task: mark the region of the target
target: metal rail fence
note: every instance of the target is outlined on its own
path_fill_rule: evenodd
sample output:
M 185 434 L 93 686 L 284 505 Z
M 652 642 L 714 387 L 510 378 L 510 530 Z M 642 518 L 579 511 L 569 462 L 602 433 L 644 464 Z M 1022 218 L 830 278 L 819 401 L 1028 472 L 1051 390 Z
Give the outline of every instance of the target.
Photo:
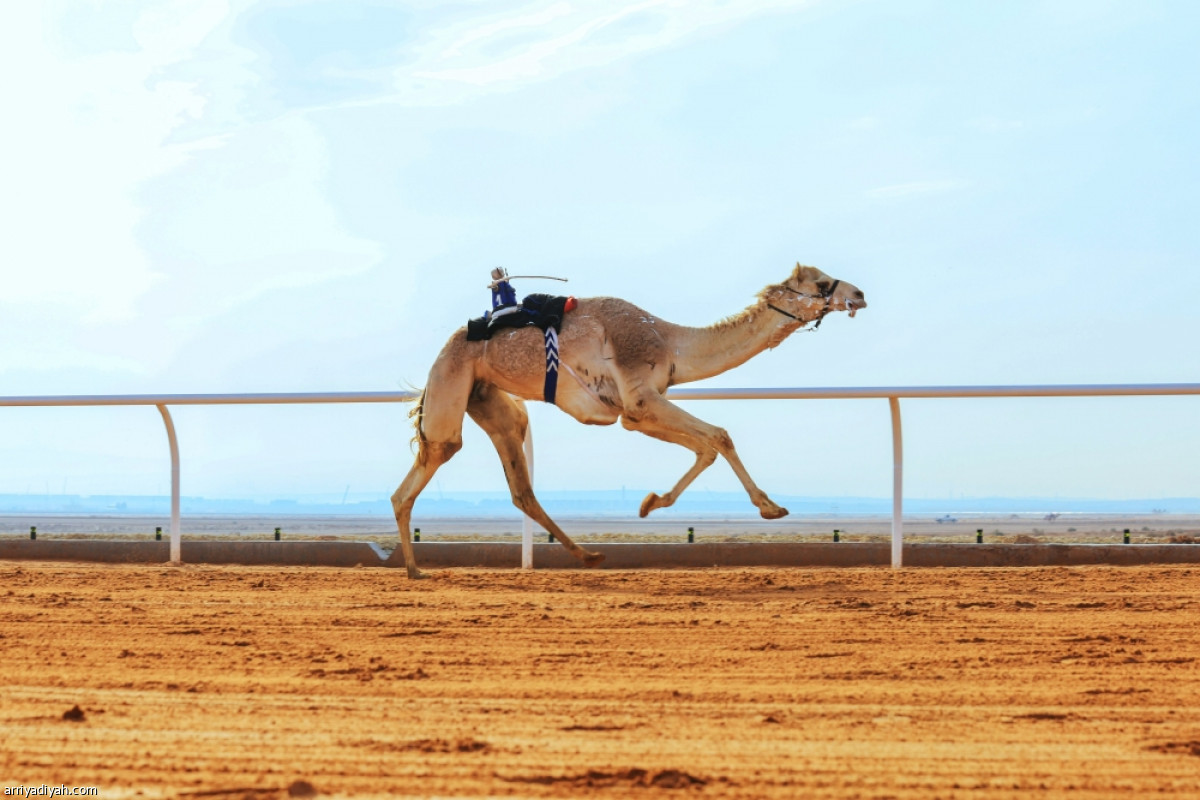
M 894 568 L 902 567 L 903 539 L 903 445 L 900 399 L 936 398 L 1091 397 L 1200 395 L 1200 383 L 1172 383 L 1168 384 L 1106 384 L 1060 385 L 793 388 L 697 388 L 671 389 L 666 396 L 673 400 L 734 400 L 887 399 L 890 411 L 893 451 L 893 474 L 891 540 L 891 563 Z M 181 560 L 180 529 L 180 455 L 174 426 L 169 407 L 185 405 L 260 405 L 293 404 L 392 403 L 410 402 L 417 397 L 415 392 L 350 392 L 346 393 L 297 393 L 25 396 L 0 396 L 0 407 L 154 406 L 160 411 L 166 429 L 171 459 L 171 495 L 170 560 L 177 563 Z M 522 541 L 522 567 L 532 568 L 532 522 L 525 518 Z M 525 448 L 531 474 L 533 470 L 532 436 L 527 432 Z

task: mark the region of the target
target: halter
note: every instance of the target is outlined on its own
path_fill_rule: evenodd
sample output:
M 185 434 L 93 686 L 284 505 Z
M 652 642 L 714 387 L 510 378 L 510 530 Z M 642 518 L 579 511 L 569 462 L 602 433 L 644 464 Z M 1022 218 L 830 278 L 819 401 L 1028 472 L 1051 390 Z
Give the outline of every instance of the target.
M 833 295 L 840 283 L 840 279 L 835 279 L 828 290 L 818 295 L 803 293 L 784 285 L 779 286 L 783 290 L 788 291 L 802 298 L 815 299 L 819 298 L 825 300 L 825 307 L 809 331 L 817 331 L 825 315 L 831 312 L 829 306 Z M 805 320 L 782 309 L 768 302 L 768 307 L 787 317 L 805 324 L 813 320 Z

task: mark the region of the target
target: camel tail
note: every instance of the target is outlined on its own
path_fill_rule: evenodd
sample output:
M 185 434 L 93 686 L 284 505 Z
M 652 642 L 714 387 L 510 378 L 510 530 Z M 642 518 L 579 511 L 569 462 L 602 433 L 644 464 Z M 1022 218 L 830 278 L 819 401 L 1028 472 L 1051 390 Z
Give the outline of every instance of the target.
M 424 461 L 426 449 L 425 447 L 426 439 L 423 429 L 424 407 L 426 393 L 426 389 L 422 389 L 415 405 L 409 412 L 408 416 L 413 419 L 414 435 L 410 442 L 411 445 L 417 445 L 417 451 L 418 459 L 422 464 Z

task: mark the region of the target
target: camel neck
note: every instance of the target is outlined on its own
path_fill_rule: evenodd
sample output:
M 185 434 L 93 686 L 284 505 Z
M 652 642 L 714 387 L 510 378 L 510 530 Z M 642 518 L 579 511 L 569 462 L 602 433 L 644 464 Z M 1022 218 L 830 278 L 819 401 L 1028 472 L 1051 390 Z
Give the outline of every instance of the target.
M 714 325 L 702 328 L 687 328 L 677 349 L 674 384 L 704 379 L 724 372 L 742 364 L 764 350 L 776 346 L 801 325 L 768 307 L 767 300 L 760 300 L 739 313 Z

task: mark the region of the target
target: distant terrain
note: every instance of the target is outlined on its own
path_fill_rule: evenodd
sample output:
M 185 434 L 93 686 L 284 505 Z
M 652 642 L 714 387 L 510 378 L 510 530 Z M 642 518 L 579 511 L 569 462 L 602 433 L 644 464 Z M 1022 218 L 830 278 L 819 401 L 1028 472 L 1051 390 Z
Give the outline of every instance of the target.
M 1059 497 L 904 498 L 905 514 L 1009 513 L 1200 514 L 1200 497 L 1121 499 Z M 182 513 L 284 516 L 341 515 L 391 517 L 392 511 L 388 494 L 382 493 L 377 498 L 365 499 L 360 494 L 350 501 L 322 496 L 282 498 L 211 498 L 188 496 L 181 497 Z M 153 515 L 170 513 L 169 495 L 89 495 L 0 493 L 0 513 L 39 513 Z M 633 516 L 648 489 L 597 491 L 540 491 L 537 496 L 550 514 Z M 415 515 L 426 517 L 509 517 L 515 512 L 507 494 L 492 492 L 426 493 L 417 503 Z M 891 514 L 892 498 L 772 496 L 794 514 Z M 754 510 L 742 492 L 708 492 L 693 489 L 672 508 L 657 510 L 654 516 L 737 515 L 755 516 Z
M 810 512 L 796 511 L 784 519 L 767 521 L 744 511 L 739 513 L 654 514 L 644 520 L 635 515 L 559 513 L 554 518 L 571 537 L 583 542 L 686 542 L 689 529 L 697 542 L 747 542 L 830 541 L 835 530 L 843 542 L 880 541 L 891 539 L 891 517 L 887 514 Z M 1036 544 L 1065 543 L 1120 543 L 1127 528 L 1131 543 L 1200 543 L 1200 514 L 1157 513 L 1035 512 L 957 512 L 953 514 L 906 511 L 902 530 L 906 541 L 975 542 L 979 530 L 987 543 Z M 284 540 L 343 539 L 371 541 L 389 549 L 397 544 L 396 524 L 389 508 L 384 514 L 276 514 L 270 513 L 182 514 L 181 532 L 184 536 L 236 540 L 273 539 L 276 527 Z M 34 525 L 39 539 L 82 538 L 135 540 L 153 538 L 155 527 L 162 527 L 164 539 L 169 535 L 169 514 L 28 512 L 0 512 L 0 539 L 28 538 Z M 415 515 L 412 526 L 421 531 L 423 541 L 519 541 L 522 531 L 522 517 L 511 508 L 505 514 L 449 516 Z M 547 535 L 535 526 L 539 542 Z

